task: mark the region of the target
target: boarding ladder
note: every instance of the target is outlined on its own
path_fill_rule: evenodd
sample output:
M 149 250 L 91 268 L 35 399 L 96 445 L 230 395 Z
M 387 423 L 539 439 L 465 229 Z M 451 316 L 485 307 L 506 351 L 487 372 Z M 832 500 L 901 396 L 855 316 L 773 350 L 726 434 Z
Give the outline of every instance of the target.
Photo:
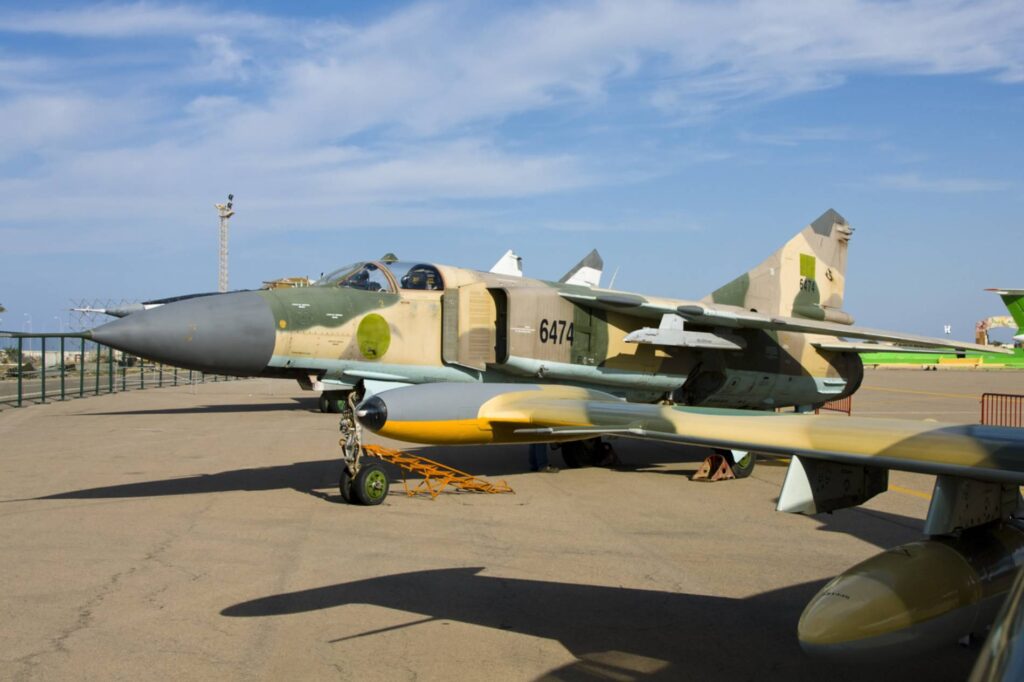
M 393 464 L 399 467 L 402 473 L 403 482 L 407 495 L 429 494 L 433 499 L 449 485 L 458 490 L 486 493 L 514 493 L 513 489 L 505 482 L 490 482 L 427 458 L 401 451 L 371 444 L 363 444 L 362 449 L 365 454 Z M 406 471 L 422 476 L 422 480 L 412 486 L 406 475 Z
M 343 453 L 342 461 L 350 476 L 354 478 L 360 469 L 360 461 L 364 454 L 398 466 L 402 474 L 406 495 L 429 494 L 432 499 L 450 485 L 459 490 L 487 493 L 515 493 L 505 481 L 496 483 L 487 481 L 430 459 L 398 450 L 376 445 L 363 443 L 361 427 L 355 416 L 356 393 L 349 394 L 347 409 L 343 410 L 339 425 L 342 436 L 339 442 Z M 420 475 L 422 479 L 415 485 L 410 485 L 406 472 Z

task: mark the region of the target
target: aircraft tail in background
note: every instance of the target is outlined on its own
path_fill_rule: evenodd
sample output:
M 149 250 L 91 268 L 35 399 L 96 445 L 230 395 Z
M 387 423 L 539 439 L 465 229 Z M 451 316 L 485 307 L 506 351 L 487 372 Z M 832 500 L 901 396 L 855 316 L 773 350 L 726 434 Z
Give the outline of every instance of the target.
M 1024 289 L 986 289 L 999 294 L 1012 317 L 1018 328 L 1014 339 L 1018 341 L 1024 341 Z

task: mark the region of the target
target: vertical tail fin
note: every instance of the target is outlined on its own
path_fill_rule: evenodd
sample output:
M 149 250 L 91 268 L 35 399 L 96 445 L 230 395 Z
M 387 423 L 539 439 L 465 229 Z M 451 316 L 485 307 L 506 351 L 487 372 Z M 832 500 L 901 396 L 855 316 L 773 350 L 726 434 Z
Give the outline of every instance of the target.
M 852 317 L 842 310 L 844 291 L 848 244 L 853 231 L 844 218 L 834 210 L 829 209 L 758 266 L 711 293 L 704 300 L 712 303 L 736 306 L 770 315 L 793 316 L 849 324 L 853 323 Z
M 1024 335 L 1024 290 L 1020 289 L 988 289 L 999 294 L 1017 326 L 1017 336 Z

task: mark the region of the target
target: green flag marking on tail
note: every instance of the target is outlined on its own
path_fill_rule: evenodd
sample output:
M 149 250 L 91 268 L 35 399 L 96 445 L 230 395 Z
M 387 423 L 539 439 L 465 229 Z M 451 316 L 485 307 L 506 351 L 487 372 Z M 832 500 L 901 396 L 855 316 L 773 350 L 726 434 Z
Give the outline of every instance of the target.
M 809 254 L 801 253 L 800 256 L 800 276 L 809 279 L 815 279 L 816 261 L 815 256 Z

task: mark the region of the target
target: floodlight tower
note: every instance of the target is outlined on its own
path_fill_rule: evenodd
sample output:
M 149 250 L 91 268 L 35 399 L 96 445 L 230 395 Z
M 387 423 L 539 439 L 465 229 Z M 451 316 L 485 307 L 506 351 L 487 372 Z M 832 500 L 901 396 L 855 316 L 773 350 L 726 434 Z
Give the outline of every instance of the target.
M 220 228 L 219 265 L 219 272 L 218 291 L 223 293 L 228 291 L 228 240 L 229 220 L 234 214 L 233 207 L 233 194 L 229 193 L 227 204 L 214 204 L 218 211 Z

